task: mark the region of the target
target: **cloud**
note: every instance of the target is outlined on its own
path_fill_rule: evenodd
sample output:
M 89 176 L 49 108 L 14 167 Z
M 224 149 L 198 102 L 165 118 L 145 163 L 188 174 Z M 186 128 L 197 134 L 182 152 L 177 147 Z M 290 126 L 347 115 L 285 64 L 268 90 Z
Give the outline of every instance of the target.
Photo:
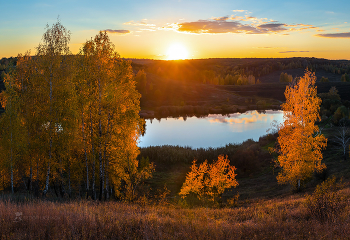
M 229 19 L 231 19 L 227 16 L 223 17 L 219 17 L 215 18 L 215 17 L 211 19 L 218 21 L 225 21 Z
M 211 123 L 217 123 L 236 124 L 248 124 L 258 122 L 265 122 L 267 121 L 269 116 L 267 114 L 261 113 L 256 112 L 258 111 L 254 111 L 248 114 L 230 114 L 230 118 L 228 118 L 224 116 L 215 115 L 211 116 L 211 115 L 208 116 L 210 124 Z
M 278 52 L 281 53 L 291 53 L 304 52 L 310 52 L 308 51 L 284 51 L 282 52 Z
M 272 19 L 264 18 L 258 18 L 250 15 L 251 13 L 246 10 L 231 10 L 237 14 L 229 16 L 230 15 L 215 17 L 208 19 L 193 21 L 176 22 L 168 23 L 162 26 L 157 26 L 154 24 L 150 24 L 147 19 L 143 19 L 140 21 L 133 21 L 125 22 L 124 25 L 137 26 L 141 27 L 135 31 L 145 31 L 168 30 L 181 33 L 198 34 L 217 34 L 230 33 L 253 34 L 280 34 L 288 35 L 288 32 L 299 31 L 310 29 L 316 29 L 318 28 L 308 24 L 296 24 L 290 25 L 286 23 L 281 23 Z
M 168 30 L 173 30 L 181 33 L 204 34 L 236 33 L 255 34 L 264 34 L 283 33 L 287 34 L 287 32 L 300 31 L 308 29 L 318 29 L 312 25 L 308 24 L 295 24 L 291 25 L 284 23 L 280 23 L 276 21 L 272 20 L 267 20 L 267 18 L 258 18 L 248 15 L 240 16 L 232 15 L 230 16 L 216 17 L 206 20 L 199 20 L 190 22 L 174 23 L 168 24 L 167 26 L 157 29 Z
M 279 32 L 288 30 L 283 26 L 287 26 L 286 24 L 280 23 L 270 23 L 266 24 L 263 24 L 258 26 L 259 29 L 263 32 Z
M 179 32 L 194 33 L 198 34 L 203 33 L 215 34 L 222 33 L 238 33 L 257 34 L 272 33 L 276 33 L 289 30 L 284 27 L 289 25 L 282 23 L 270 23 L 258 25 L 254 24 L 243 24 L 238 21 L 227 21 L 227 17 L 223 18 L 216 18 L 213 20 L 201 20 L 194 22 L 186 22 L 177 24 L 176 30 Z M 256 18 L 250 17 L 252 19 L 256 20 Z
M 254 47 L 252 48 L 263 49 L 276 49 L 280 47 Z
M 350 32 L 345 32 L 343 33 L 334 33 L 322 34 L 318 34 L 314 36 L 329 38 L 350 38 Z
M 146 22 L 149 20 L 145 19 L 140 20 L 142 21 L 138 21 L 136 22 L 132 20 L 128 22 L 122 23 L 125 25 L 136 26 L 143 27 L 138 30 L 145 31 L 156 31 L 156 29 L 157 29 L 155 24 L 151 24 Z
M 258 30 L 254 27 L 250 25 L 246 24 L 241 24 L 240 22 L 236 21 L 220 21 L 202 20 L 198 20 L 200 21 L 192 22 L 186 22 L 178 24 L 177 25 L 177 31 L 179 32 L 194 33 L 200 34 L 198 33 L 209 33 L 213 34 L 224 33 L 257 33 Z
M 147 19 L 142 19 L 144 20 L 135 22 L 132 20 L 128 22 L 122 23 L 125 25 L 140 26 L 155 27 L 155 24 L 151 24 L 147 23 Z
M 128 34 L 131 32 L 128 30 L 119 30 L 105 29 L 107 30 L 103 30 L 109 33 L 116 34 L 125 35 L 123 34 Z

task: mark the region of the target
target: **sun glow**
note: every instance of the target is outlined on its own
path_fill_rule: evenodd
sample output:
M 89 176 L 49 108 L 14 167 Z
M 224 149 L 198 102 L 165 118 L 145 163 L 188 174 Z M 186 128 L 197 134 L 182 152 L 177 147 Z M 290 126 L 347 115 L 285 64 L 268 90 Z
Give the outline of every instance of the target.
M 167 60 L 172 60 L 187 59 L 189 54 L 188 53 L 187 49 L 182 45 L 180 44 L 174 44 L 170 46 L 167 52 Z

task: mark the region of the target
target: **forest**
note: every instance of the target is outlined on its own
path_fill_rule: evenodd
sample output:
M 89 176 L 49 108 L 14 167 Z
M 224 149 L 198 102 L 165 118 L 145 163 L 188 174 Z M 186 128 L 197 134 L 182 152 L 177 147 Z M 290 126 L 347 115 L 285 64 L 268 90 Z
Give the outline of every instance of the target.
M 349 234 L 350 166 L 349 156 L 350 144 L 350 96 L 350 61 L 307 58 L 202 59 L 167 61 L 144 59 L 123 59 L 116 51 L 107 33 L 102 31 L 82 45 L 78 53 L 74 55 L 69 50 L 70 32 L 59 22 L 47 27 L 34 55 L 29 52 L 0 60 L 1 88 L 0 102 L 3 108 L 0 117 L 0 213 L 1 237 L 12 239 L 32 238 L 77 239 L 189 239 L 228 239 L 237 238 L 276 239 L 327 238 L 341 239 Z M 274 125 L 257 141 L 249 140 L 216 148 L 193 148 L 181 146 L 154 146 L 139 148 L 136 143 L 145 130 L 145 118 L 203 116 L 213 113 L 220 114 L 243 112 L 250 110 L 282 109 L 285 113 L 283 123 Z
M 279 108 L 281 102 L 285 101 L 284 90 L 291 80 L 302 77 L 306 68 L 316 73 L 317 80 L 316 84 L 319 93 L 326 93 L 333 85 L 337 88 L 342 99 L 350 100 L 348 93 L 349 89 L 349 78 L 350 62 L 346 60 L 333 60 L 310 58 L 288 58 L 284 59 L 272 58 L 264 59 L 250 58 L 248 59 L 198 59 L 175 61 L 168 61 L 141 59 L 131 59 L 138 91 L 142 94 L 141 103 L 142 116 L 146 118 L 156 118 L 170 116 L 174 117 L 182 115 L 193 116 L 204 116 L 210 113 L 222 113 L 243 112 L 250 109 L 274 109 Z

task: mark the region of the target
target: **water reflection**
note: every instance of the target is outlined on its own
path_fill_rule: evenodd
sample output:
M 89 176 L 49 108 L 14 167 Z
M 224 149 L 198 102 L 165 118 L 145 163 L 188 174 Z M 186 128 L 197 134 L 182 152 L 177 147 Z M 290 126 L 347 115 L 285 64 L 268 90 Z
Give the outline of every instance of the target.
M 281 111 L 268 110 L 263 112 L 253 111 L 249 111 L 245 113 L 237 113 L 225 115 L 215 114 L 211 114 L 204 118 L 189 117 L 185 120 L 184 118 L 168 118 L 157 121 L 146 120 L 146 134 L 140 138 L 139 146 L 142 147 L 160 145 L 171 145 L 190 146 L 194 148 L 220 147 L 230 143 L 239 143 L 249 139 L 258 140 L 260 136 L 265 135 L 267 129 L 271 127 L 270 125 L 272 121 L 282 122 L 283 118 L 283 112 Z

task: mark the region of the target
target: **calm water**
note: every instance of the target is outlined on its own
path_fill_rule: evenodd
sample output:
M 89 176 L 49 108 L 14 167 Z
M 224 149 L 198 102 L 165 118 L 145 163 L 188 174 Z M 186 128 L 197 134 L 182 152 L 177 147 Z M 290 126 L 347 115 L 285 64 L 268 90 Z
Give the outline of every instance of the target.
M 204 147 L 202 148 L 224 146 L 229 143 L 240 143 L 248 139 L 258 140 L 260 136 L 265 135 L 267 130 L 271 127 L 271 122 L 275 120 L 280 123 L 283 121 L 283 111 L 278 111 L 268 110 L 264 112 L 252 111 L 248 111 L 245 113 L 236 113 L 225 116 L 215 114 L 211 114 L 204 118 L 190 117 L 185 120 L 183 117 L 162 119 L 159 121 L 155 119 L 151 120 L 146 120 L 146 131 L 145 136 L 141 137 L 138 146 L 143 147 L 161 145 L 171 145 L 190 146 L 194 148 Z

